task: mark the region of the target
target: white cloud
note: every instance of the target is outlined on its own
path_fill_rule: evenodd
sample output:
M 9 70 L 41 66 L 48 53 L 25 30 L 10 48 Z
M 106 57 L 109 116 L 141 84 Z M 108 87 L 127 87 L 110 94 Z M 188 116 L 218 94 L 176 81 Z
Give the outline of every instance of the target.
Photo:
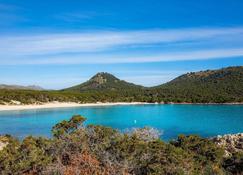
M 35 58 L 11 58 L 1 59 L 0 65 L 5 65 L 28 64 L 28 65 L 35 64 L 102 64 L 125 63 L 129 63 L 162 62 L 177 61 L 190 60 L 194 60 L 213 59 L 220 58 L 243 57 L 243 47 L 238 49 L 226 49 L 206 50 L 202 50 L 182 52 L 165 53 L 156 55 L 144 56 L 114 56 L 116 55 L 108 56 L 101 55 L 87 56 L 78 55 L 74 56 L 60 56 L 54 57 L 56 56 L 46 57 L 46 56 Z
M 35 34 L 12 36 L 0 36 L 0 64 L 65 64 L 88 63 L 118 63 L 141 62 L 170 61 L 187 60 L 206 59 L 226 57 L 235 57 L 243 55 L 243 51 L 242 47 L 243 41 L 243 28 L 240 27 L 236 28 L 230 28 L 194 29 L 160 30 L 128 31 L 99 31 L 75 33 L 41 34 Z M 195 47 L 184 49 L 179 49 L 175 52 L 167 52 L 163 49 L 163 53 L 156 53 L 144 56 L 143 51 L 146 51 L 146 47 L 141 48 L 142 46 L 147 45 L 158 46 L 176 43 L 186 43 L 188 42 L 195 43 Z M 219 44 L 217 49 L 197 48 L 196 49 L 196 44 L 206 40 L 208 44 L 219 40 Z M 142 52 L 133 56 L 124 50 L 120 57 L 116 52 L 123 48 L 129 47 L 133 46 Z M 228 41 L 231 37 L 232 46 L 239 46 L 236 48 L 223 48 L 224 41 Z M 91 56 L 84 56 L 84 53 L 92 53 Z M 111 49 L 114 53 L 110 53 Z
M 2 52 L 13 51 L 18 54 L 37 54 L 71 52 L 86 52 L 109 49 L 116 46 L 137 45 L 149 44 L 178 42 L 198 40 L 218 37 L 235 36 L 243 35 L 243 28 L 222 28 L 217 29 L 193 29 L 171 30 L 159 30 L 137 31 L 120 32 L 102 31 L 78 33 L 74 33 L 68 34 L 69 33 L 59 34 L 40 34 L 36 35 L 14 36 L 2 36 L 0 42 L 0 51 Z

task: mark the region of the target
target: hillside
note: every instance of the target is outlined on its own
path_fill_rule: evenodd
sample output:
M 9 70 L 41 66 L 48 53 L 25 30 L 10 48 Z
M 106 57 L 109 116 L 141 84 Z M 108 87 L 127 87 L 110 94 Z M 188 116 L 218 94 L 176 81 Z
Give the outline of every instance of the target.
M 237 67 L 230 67 L 217 70 L 210 70 L 197 72 L 193 72 L 182 75 L 167 83 L 154 87 L 148 88 L 123 81 L 108 73 L 98 73 L 85 83 L 58 91 L 41 91 L 17 89 L 0 89 L 0 104 L 10 104 L 14 101 L 18 101 L 25 104 L 40 103 L 44 103 L 52 101 L 67 101 L 83 103 L 94 102 L 172 102 L 179 103 L 183 102 L 192 103 L 224 103 L 243 102 L 243 66 Z
M 152 92 L 157 94 L 158 98 L 163 99 L 166 101 L 189 102 L 215 102 L 219 103 L 230 102 L 238 102 L 243 101 L 243 65 L 238 67 L 230 67 L 217 70 L 210 70 L 197 72 L 193 72 L 182 75 L 167 83 L 156 87 L 152 88 Z
M 143 89 L 143 87 L 138 85 L 132 84 L 134 83 L 129 83 L 125 81 L 119 79 L 113 75 L 108 73 L 102 72 L 100 73 L 98 73 L 89 80 L 81 84 L 65 89 L 63 90 L 66 91 L 80 92 L 91 91 L 105 91 L 109 90 L 114 91 L 134 91 Z
M 243 66 L 239 66 L 237 67 L 231 67 L 215 70 L 209 70 L 197 72 L 193 72 L 182 75 L 169 82 L 155 87 L 147 88 L 122 81 L 110 74 L 106 73 L 98 73 L 88 81 L 82 84 L 66 89 L 64 91 L 82 92 L 95 92 L 99 96 L 100 92 L 105 93 L 111 92 L 106 98 L 114 100 L 114 98 L 118 98 L 124 100 L 122 97 L 125 97 L 136 101 L 157 102 L 177 102 L 200 103 L 215 103 L 238 102 L 243 102 Z

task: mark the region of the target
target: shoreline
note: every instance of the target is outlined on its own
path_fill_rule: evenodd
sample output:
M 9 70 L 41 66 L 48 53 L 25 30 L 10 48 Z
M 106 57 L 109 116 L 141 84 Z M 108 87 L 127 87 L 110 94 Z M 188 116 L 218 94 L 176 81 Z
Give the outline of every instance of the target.
M 64 108 L 83 107 L 102 106 L 107 106 L 126 105 L 146 105 L 150 104 L 161 105 L 174 105 L 172 104 L 181 105 L 243 105 L 243 103 L 175 103 L 171 102 L 167 103 L 156 103 L 138 102 L 109 102 L 103 103 L 99 102 L 95 103 L 84 103 L 66 102 L 49 102 L 51 103 L 37 104 L 21 105 L 23 104 L 17 105 L 10 105 L 8 104 L 4 105 L 0 105 L 0 112 L 3 111 L 25 110 L 38 109 L 43 109 L 60 108 Z
M 6 111 L 23 110 L 39 109 L 43 109 L 60 108 L 67 108 L 84 107 L 101 106 L 107 106 L 124 105 L 141 105 L 150 104 L 152 103 L 138 102 L 130 102 L 132 103 L 127 102 L 123 102 L 105 103 L 86 103 L 80 104 L 82 103 L 66 102 L 50 102 L 52 103 L 39 104 L 21 105 L 0 105 L 0 112 L 2 111 Z

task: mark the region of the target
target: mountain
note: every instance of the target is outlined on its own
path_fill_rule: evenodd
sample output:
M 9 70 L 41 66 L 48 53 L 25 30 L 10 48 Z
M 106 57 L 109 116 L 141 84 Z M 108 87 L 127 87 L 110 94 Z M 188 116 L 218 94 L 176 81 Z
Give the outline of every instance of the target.
M 63 90 L 66 91 L 80 92 L 95 91 L 99 91 L 97 92 L 106 91 L 134 91 L 143 89 L 144 87 L 127 82 L 119 79 L 113 75 L 105 72 L 102 72 L 98 73 L 89 80 L 88 81 L 78 85 L 65 89 Z
M 215 103 L 238 102 L 243 102 L 243 66 L 236 67 L 232 67 L 224 68 L 216 70 L 209 70 L 196 72 L 192 72 L 182 75 L 167 83 L 154 87 L 148 88 L 123 81 L 108 73 L 99 73 L 94 76 L 86 82 L 76 86 L 69 88 L 63 90 L 68 91 L 83 93 L 92 93 L 88 96 L 91 96 L 96 100 L 102 99 L 103 101 L 106 99 L 113 101 L 135 101 L 158 102 L 172 102 L 205 103 Z
M 154 87 L 148 88 L 121 80 L 108 73 L 102 72 L 97 74 L 86 82 L 69 88 L 58 91 L 36 91 L 36 87 L 34 91 L 25 91 L 22 89 L 33 89 L 33 87 L 9 86 L 4 85 L 0 86 L 0 104 L 8 103 L 12 100 L 19 101 L 24 104 L 29 104 L 42 102 L 44 103 L 52 101 L 73 102 L 83 103 L 108 102 L 168 102 L 183 103 L 181 102 L 190 103 L 224 103 L 243 102 L 243 66 L 236 67 L 231 67 L 215 70 L 209 70 L 197 72 L 192 72 L 182 75 L 167 83 Z M 15 90 L 8 90 L 13 89 Z
M 222 102 L 239 101 L 243 101 L 243 66 L 236 67 L 231 67 L 215 70 L 210 70 L 197 72 L 193 72 L 182 75 L 167 83 L 156 87 L 151 88 L 153 93 L 157 93 L 157 96 L 164 99 L 168 101 L 189 102 Z
M 0 89 L 8 89 L 15 90 L 13 89 L 20 90 L 44 90 L 42 87 L 34 85 L 28 86 L 13 85 L 10 85 L 0 84 Z

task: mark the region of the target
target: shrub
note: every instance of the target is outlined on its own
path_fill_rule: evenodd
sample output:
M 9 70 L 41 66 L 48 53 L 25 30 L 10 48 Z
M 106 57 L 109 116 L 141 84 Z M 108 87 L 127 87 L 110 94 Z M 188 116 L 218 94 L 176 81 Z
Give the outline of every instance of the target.
M 85 127 L 83 124 L 85 118 L 81 116 L 77 115 L 72 117 L 69 121 L 63 121 L 53 127 L 53 133 L 54 137 L 50 139 L 40 137 L 36 138 L 31 136 L 27 137 L 21 142 L 7 135 L 8 144 L 0 153 L 0 174 L 51 174 L 60 174 L 69 175 L 73 174 L 128 175 L 158 175 L 162 174 L 169 175 L 177 175 L 186 174 L 190 175 L 199 174 L 243 174 L 243 169 L 242 165 L 243 161 L 243 155 L 239 153 L 232 154 L 232 157 L 224 158 L 222 149 L 218 147 L 210 140 L 193 135 L 189 136 L 180 135 L 177 140 L 166 143 L 161 140 L 156 130 L 147 128 L 135 129 L 131 132 L 127 133 L 122 133 L 111 128 L 101 126 L 89 125 Z

